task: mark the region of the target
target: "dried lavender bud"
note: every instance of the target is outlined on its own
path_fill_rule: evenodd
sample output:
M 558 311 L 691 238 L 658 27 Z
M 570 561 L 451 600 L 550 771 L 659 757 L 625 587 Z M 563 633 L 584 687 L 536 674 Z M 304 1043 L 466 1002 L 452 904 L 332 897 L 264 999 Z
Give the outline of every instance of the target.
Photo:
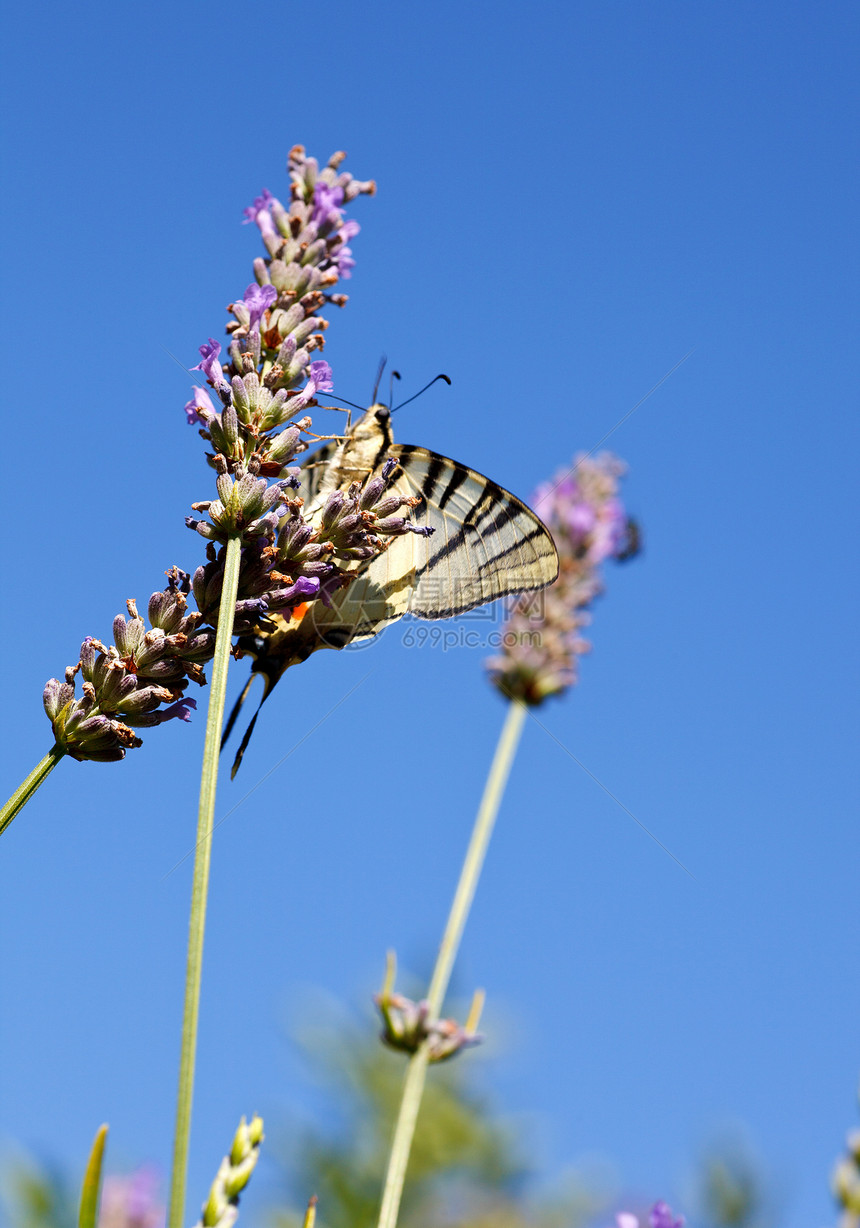
M 278 473 L 294 459 L 299 452 L 307 449 L 307 445 L 301 441 L 301 433 L 298 427 L 293 425 L 280 432 L 269 440 L 261 454 L 264 460 L 276 463 Z
M 461 1025 L 450 1019 L 429 1019 L 429 1003 L 423 999 L 417 1002 L 393 991 L 395 966 L 393 953 L 389 953 L 386 976 L 382 991 L 373 998 L 381 1014 L 384 1026 L 379 1038 L 389 1047 L 411 1054 L 428 1041 L 428 1058 L 431 1063 L 442 1061 L 455 1055 L 463 1049 L 481 1043 L 484 1037 L 476 1031 L 484 999 L 482 991 L 476 992 L 466 1025 Z
M 175 718 L 187 721 L 197 702 L 182 696 L 189 679 L 202 683 L 206 681 L 200 667 L 214 652 L 215 633 L 199 627 L 202 615 L 186 611 L 187 576 L 177 568 L 170 569 L 166 590 L 151 595 L 148 605 L 152 625 L 148 630 L 133 601 L 127 602 L 129 618 L 119 614 L 113 623 L 114 645 L 108 646 L 91 636 L 84 639 L 77 666 L 67 669 L 65 682 L 49 679 L 42 698 L 57 742 L 66 753 L 79 760 L 115 761 L 123 758 L 126 750 L 141 744 L 132 727 L 148 727 Z M 75 697 L 74 678 L 80 670 L 83 682 L 81 699 Z
M 616 491 L 625 466 L 608 452 L 594 459 L 578 456 L 573 470 L 540 487 L 533 498 L 534 506 L 553 534 L 559 554 L 559 575 L 554 584 L 540 592 L 521 595 L 513 602 L 503 632 L 501 653 L 485 662 L 492 682 L 506 697 L 519 699 L 526 704 L 538 705 L 551 695 L 561 694 L 577 680 L 577 657 L 591 648 L 579 632 L 591 620 L 587 609 L 602 589 L 599 567 L 608 558 L 620 560 L 632 557 L 638 547 L 638 530 L 626 515 Z
M 209 522 L 186 518 L 186 524 L 210 541 L 226 542 L 240 532 L 247 543 L 259 536 L 273 537 L 286 497 L 281 484 L 269 485 L 264 478 L 257 478 L 247 471 L 242 471 L 237 481 L 229 474 L 220 474 L 215 482 L 220 499 L 193 504 L 193 509 L 208 512 Z

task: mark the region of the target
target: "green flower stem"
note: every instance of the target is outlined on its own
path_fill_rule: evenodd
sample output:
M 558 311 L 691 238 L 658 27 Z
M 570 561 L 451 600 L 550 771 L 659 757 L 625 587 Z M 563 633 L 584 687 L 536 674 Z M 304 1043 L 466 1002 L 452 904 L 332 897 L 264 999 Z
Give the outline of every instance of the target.
M 482 868 L 498 811 L 525 721 L 527 707 L 518 700 L 511 700 L 487 780 L 434 968 L 427 997 L 429 1020 L 437 1018 L 441 1010 L 455 960 Z M 389 1158 L 378 1224 L 380 1228 L 396 1228 L 404 1181 L 425 1083 L 429 1056 L 429 1042 L 425 1041 L 410 1059 L 406 1075 Z
M 203 947 L 219 754 L 240 562 L 241 537 L 228 540 L 213 663 L 203 758 L 189 930 L 186 980 L 168 1228 L 182 1228 L 186 1196 L 187 1169 L 198 1023 Z
M 67 753 L 56 743 L 39 764 L 35 767 L 9 799 L 0 812 L 0 836 L 5 831 L 17 814 L 29 800 L 60 760 Z

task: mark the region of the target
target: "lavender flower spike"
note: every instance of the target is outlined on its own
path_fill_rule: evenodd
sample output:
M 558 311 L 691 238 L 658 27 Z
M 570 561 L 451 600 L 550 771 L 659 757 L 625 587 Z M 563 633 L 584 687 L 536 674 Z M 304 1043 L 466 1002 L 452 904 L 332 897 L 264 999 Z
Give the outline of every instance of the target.
M 386 973 L 382 991 L 373 997 L 383 1019 L 383 1027 L 379 1038 L 391 1048 L 413 1054 L 426 1042 L 429 1062 L 434 1063 L 446 1060 L 464 1049 L 481 1043 L 484 1039 L 477 1029 L 484 1001 L 484 991 L 476 991 L 467 1021 L 463 1026 L 452 1019 L 431 1019 L 428 1000 L 414 1001 L 392 990 L 396 971 L 396 960 L 393 952 L 389 952 L 386 963 Z
M 559 577 L 553 585 L 535 594 L 526 594 L 514 600 L 503 632 L 500 654 L 486 662 L 492 683 L 508 698 L 516 698 L 529 705 L 538 705 L 550 696 L 562 693 L 577 681 L 577 658 L 591 648 L 580 632 L 590 622 L 588 608 L 603 589 L 599 566 L 609 558 L 622 560 L 633 556 L 638 548 L 638 529 L 626 514 L 618 496 L 618 481 L 624 470 L 623 464 L 608 452 L 596 458 L 578 457 L 573 469 L 540 486 L 533 499 L 533 505 L 552 533 L 559 553 Z

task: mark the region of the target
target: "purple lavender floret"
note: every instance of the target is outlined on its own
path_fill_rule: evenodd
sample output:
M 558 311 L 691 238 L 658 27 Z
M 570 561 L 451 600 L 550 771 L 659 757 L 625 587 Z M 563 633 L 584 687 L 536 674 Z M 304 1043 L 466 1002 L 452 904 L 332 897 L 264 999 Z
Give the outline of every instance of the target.
M 351 271 L 355 266 L 355 261 L 350 247 L 344 245 L 337 249 L 334 255 L 333 259 L 338 271 L 339 276 L 344 279 L 350 279 L 352 275 Z
M 319 578 L 299 576 L 293 584 L 283 588 L 271 591 L 268 596 L 268 605 L 271 610 L 290 609 L 303 602 L 316 599 L 321 595 L 321 584 Z
M 105 1178 L 98 1223 L 100 1228 L 164 1228 L 164 1208 L 157 1198 L 158 1178 L 154 1170 L 144 1168 L 127 1176 L 109 1176 Z
M 197 701 L 192 697 L 177 701 L 158 713 L 160 724 L 170 719 L 177 718 L 189 723 L 191 718 L 190 713 L 197 708 Z
M 243 225 L 257 222 L 259 213 L 268 209 L 274 198 L 272 194 L 268 189 L 264 189 L 260 196 L 256 198 L 251 206 L 246 207 L 243 211 L 244 216 Z
M 667 1203 L 663 1201 L 658 1201 L 651 1210 L 649 1214 L 650 1228 L 684 1228 L 685 1219 L 682 1215 L 676 1219 Z
M 260 322 L 263 315 L 277 299 L 277 291 L 273 285 L 260 286 L 256 283 L 252 283 L 247 288 L 243 297 L 243 301 L 248 309 L 250 320 L 249 326 L 251 330 L 259 329 Z
M 200 346 L 201 362 L 190 368 L 190 370 L 201 370 L 212 383 L 217 387 L 225 382 L 223 370 L 219 358 L 222 347 L 218 341 L 210 337 L 208 343 Z
M 216 414 L 215 408 L 205 389 L 195 386 L 192 390 L 192 397 L 184 406 L 188 425 L 202 424 L 213 419 Z M 204 416 L 199 415 L 202 409 Z
M 324 392 L 332 392 L 334 386 L 331 366 L 324 360 L 316 360 L 309 364 L 309 370 L 310 380 L 314 383 L 315 391 Z
M 333 186 L 323 181 L 318 181 L 314 187 L 311 220 L 318 227 L 333 227 L 343 220 L 340 210 L 344 200 L 343 188 L 337 186 Z

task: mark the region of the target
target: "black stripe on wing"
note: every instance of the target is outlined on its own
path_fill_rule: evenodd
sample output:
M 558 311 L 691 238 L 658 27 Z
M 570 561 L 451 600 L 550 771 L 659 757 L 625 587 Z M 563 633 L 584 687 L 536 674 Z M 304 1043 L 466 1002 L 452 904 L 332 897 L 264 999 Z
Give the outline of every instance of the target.
M 416 566 L 417 591 L 411 605 L 412 612 L 422 617 L 439 618 L 451 616 L 501 596 L 544 587 L 556 579 L 558 567 L 556 550 L 549 531 L 527 505 L 493 481 L 459 463 L 414 445 L 392 446 L 391 453 L 400 463 L 406 483 L 422 494 L 426 502 L 425 520 L 437 531 L 423 545 L 425 559 Z M 420 591 L 421 577 L 432 577 L 438 592 Z

